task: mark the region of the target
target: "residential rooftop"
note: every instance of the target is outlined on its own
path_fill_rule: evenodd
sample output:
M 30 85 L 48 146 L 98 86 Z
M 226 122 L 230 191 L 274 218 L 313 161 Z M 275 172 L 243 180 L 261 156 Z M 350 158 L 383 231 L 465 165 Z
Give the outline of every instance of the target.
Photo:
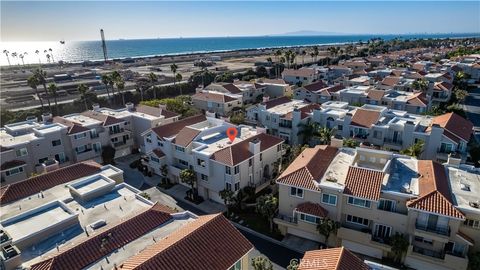
M 480 170 L 471 166 L 461 165 L 461 168 L 457 168 L 452 166 L 447 166 L 447 172 L 449 176 L 450 187 L 453 195 L 454 203 L 457 207 L 457 208 L 466 213 L 480 214 Z

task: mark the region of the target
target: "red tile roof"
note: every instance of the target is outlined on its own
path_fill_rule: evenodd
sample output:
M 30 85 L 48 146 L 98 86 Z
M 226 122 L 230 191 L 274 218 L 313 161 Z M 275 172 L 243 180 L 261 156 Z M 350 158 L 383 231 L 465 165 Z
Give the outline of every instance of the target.
M 282 143 L 283 139 L 264 133 L 261 133 L 240 142 L 235 143 L 216 152 L 211 156 L 211 159 L 230 166 L 234 166 L 244 161 L 253 156 L 249 149 L 249 143 L 256 140 L 260 141 L 260 151 L 264 151 L 270 148 Z
M 71 270 L 82 269 L 97 261 L 110 253 L 135 240 L 166 222 L 172 218 L 170 214 L 173 212 L 171 209 L 158 203 L 157 203 L 144 212 L 133 217 L 125 221 L 107 229 L 70 248 L 70 246 L 63 250 L 59 254 L 31 266 L 30 270 L 60 270 L 69 269 Z
M 80 125 L 74 124 L 68 129 L 67 135 L 72 135 L 89 131 L 89 130 L 91 130 L 86 127 Z
M 425 93 L 422 93 L 420 92 L 413 95 L 407 100 L 407 104 L 414 106 L 426 107 L 428 103 L 427 97 L 426 97 Z
M 328 86 L 321 80 L 316 82 L 303 86 L 303 88 L 309 91 L 314 92 L 322 89 Z
M 407 207 L 434 213 L 461 219 L 465 218 L 464 214 L 455 208 L 451 196 L 447 175 L 442 164 L 429 160 L 418 160 L 418 171 L 421 176 L 419 179 L 419 193 L 420 197 L 407 202 Z
M 106 115 L 102 113 L 91 110 L 90 111 L 86 111 L 81 113 L 83 115 L 102 122 L 103 124 L 101 125 L 105 126 L 108 126 L 125 122 L 125 121 L 114 117 L 109 115 Z
M 306 148 L 285 170 L 278 178 L 275 182 L 282 184 L 318 191 L 317 182 L 322 178 L 328 167 L 335 157 L 338 149 L 334 147 L 324 145 L 311 148 Z
M 468 142 L 473 132 L 473 124 L 469 121 L 455 113 L 451 112 L 443 115 L 438 116 L 433 119 L 432 124 L 436 124 L 443 128 L 448 132 L 444 134 L 451 139 L 456 142 L 458 142 L 458 138 L 462 139 Z M 431 129 L 429 128 L 427 131 Z
M 369 99 L 379 101 L 382 99 L 385 93 L 385 91 L 381 90 L 377 90 L 371 89 L 373 90 L 369 90 L 367 95 Z
M 316 92 L 318 93 L 331 95 L 331 93 L 334 93 L 339 91 L 340 90 L 345 89 L 345 87 L 343 85 L 339 84 L 337 85 L 326 87 Z
M 180 130 L 180 131 L 176 136 L 173 142 L 177 145 L 184 147 L 187 147 L 195 138 L 201 131 L 188 127 L 184 127 L 184 128 Z
M 233 94 L 239 94 L 243 92 L 238 88 L 238 87 L 231 83 L 227 83 L 229 84 L 223 84 L 222 86 L 228 91 Z
M 265 106 L 266 104 L 266 109 L 269 109 L 276 106 L 286 103 L 290 102 L 292 100 L 288 97 L 284 96 L 277 98 L 269 100 L 269 101 L 263 103 Z
M 434 85 L 433 90 L 440 91 L 451 91 L 451 90 L 453 87 L 453 85 L 447 82 L 436 82 Z
M 380 112 L 378 111 L 369 110 L 358 108 L 355 112 L 352 118 L 351 123 L 353 125 L 359 126 L 361 127 L 370 128 L 373 124 L 377 123 L 377 122 L 380 117 Z
M 351 269 L 360 270 L 368 270 L 371 268 L 354 254 L 344 247 L 337 248 L 332 248 L 317 250 L 307 251 L 304 255 L 298 266 L 297 270 L 353 270 Z
M 321 107 L 322 106 L 316 103 L 312 103 L 312 104 L 307 105 L 297 110 L 301 111 L 300 112 L 300 117 L 302 120 L 306 118 L 312 114 L 314 110 L 319 110 Z M 291 120 L 293 115 L 292 116 L 292 112 L 289 112 L 282 117 L 287 120 Z
M 2 186 L 0 189 L 0 203 L 5 204 L 18 200 L 59 185 L 96 173 L 100 171 L 101 165 L 93 161 L 84 161 L 46 173 L 18 182 L 8 185 Z
M 166 124 L 153 128 L 152 129 L 153 132 L 157 134 L 158 137 L 162 138 L 166 138 L 171 137 L 179 133 L 181 129 L 182 129 L 187 126 L 206 121 L 206 117 L 203 115 L 195 115 L 197 116 L 192 116 L 178 121 Z
M 2 171 L 16 167 L 18 167 L 26 164 L 26 162 L 21 160 L 10 160 L 12 161 L 7 161 L 1 164 L 0 170 Z
M 140 252 L 140 253 L 126 260 L 120 267 L 120 269 L 129 270 L 138 269 L 190 269 L 201 270 L 228 269 L 253 249 L 253 245 L 221 214 L 201 216 L 196 220 L 185 225 L 162 240 Z
M 398 77 L 388 76 L 384 78 L 381 84 L 387 86 L 393 86 L 397 85 L 400 80 L 400 77 Z
M 363 198 L 374 201 L 378 201 L 380 197 L 382 182 L 385 175 L 383 172 L 375 170 L 357 167 L 350 166 L 346 178 L 345 183 L 344 194 L 351 195 L 356 197 Z
M 192 99 L 195 100 L 210 101 L 218 103 L 225 103 L 235 101 L 237 101 L 238 100 L 234 98 L 224 94 L 220 93 L 204 92 L 200 92 L 202 93 L 198 93 L 192 96 Z
M 158 158 L 164 157 L 165 155 L 161 149 L 159 148 L 157 148 L 152 151 Z
M 328 211 L 319 204 L 317 203 L 307 202 L 305 202 L 300 204 L 296 207 L 296 211 L 322 218 L 326 217 L 328 215 Z

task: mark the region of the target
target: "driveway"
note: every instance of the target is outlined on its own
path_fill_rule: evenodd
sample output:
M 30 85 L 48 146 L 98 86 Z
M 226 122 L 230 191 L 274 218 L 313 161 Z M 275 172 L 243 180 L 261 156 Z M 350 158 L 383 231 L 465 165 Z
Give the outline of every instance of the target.
M 140 154 L 134 154 L 130 155 L 116 159 L 115 162 L 116 162 L 115 166 L 123 170 L 124 182 L 142 191 L 151 187 L 147 182 L 149 182 L 148 177 L 143 175 L 137 168 L 130 168 L 129 164 L 134 161 L 140 159 Z

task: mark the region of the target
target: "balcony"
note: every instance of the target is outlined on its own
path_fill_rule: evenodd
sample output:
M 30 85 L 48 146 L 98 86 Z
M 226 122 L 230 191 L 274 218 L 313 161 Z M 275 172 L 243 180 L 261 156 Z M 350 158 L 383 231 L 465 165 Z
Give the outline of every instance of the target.
M 286 223 L 291 225 L 294 224 L 294 225 L 298 224 L 298 222 L 297 218 L 281 214 L 278 214 L 276 218 L 274 220 L 276 224 L 281 223 L 285 224 Z
M 116 129 L 111 129 L 109 130 L 109 134 L 112 135 L 122 133 L 126 131 L 124 128 L 120 128 Z
M 451 228 L 447 227 L 429 226 L 425 224 L 421 224 L 417 221 L 415 225 L 415 228 L 418 230 L 434 233 L 440 235 L 446 236 L 450 236 L 450 229 Z
M 431 257 L 440 259 L 444 259 L 445 255 L 444 253 L 440 251 L 436 251 L 419 247 L 415 246 L 413 246 L 413 250 L 412 248 L 413 253 L 421 254 L 422 255 Z

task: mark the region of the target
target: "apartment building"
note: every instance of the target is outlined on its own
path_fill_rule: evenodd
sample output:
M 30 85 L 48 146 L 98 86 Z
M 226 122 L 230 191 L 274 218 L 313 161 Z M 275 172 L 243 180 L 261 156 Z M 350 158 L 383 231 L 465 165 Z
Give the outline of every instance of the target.
M 185 169 L 192 169 L 196 174 L 197 179 L 196 188 L 200 196 L 220 203 L 224 203 L 218 192 L 227 189 L 237 191 L 247 186 L 255 187 L 257 192 L 268 186 L 275 173 L 277 164 L 284 152 L 282 146 L 283 140 L 274 136 L 265 134 L 263 130 L 241 125 L 237 126 L 209 116 L 198 115 L 154 128 L 143 133 L 145 140 L 145 152 L 149 159 L 143 163 L 153 172 L 161 176 L 161 168 L 166 164 L 168 171 L 168 176 L 173 182 L 183 184 L 180 179 L 180 172 Z M 228 128 L 237 128 L 238 134 L 232 143 L 228 138 L 226 134 Z
M 234 109 L 238 109 L 242 107 L 242 99 L 237 96 L 233 96 L 222 93 L 216 92 L 199 92 L 192 96 L 192 102 L 194 107 L 205 112 L 210 112 L 214 113 L 218 116 L 229 116 Z
M 351 149 L 328 146 L 318 146 L 304 150 L 300 155 L 277 179 L 279 187 L 279 216 L 274 220 L 283 234 L 290 234 L 316 241 L 325 242 L 325 237 L 317 232 L 317 224 L 326 218 L 338 221 L 341 225 L 336 234 L 332 234 L 328 239 L 328 246 L 342 246 L 352 251 L 372 257 L 379 258 L 387 257 L 391 251 L 390 238 L 397 233 L 403 234 L 410 244 L 402 261 L 406 266 L 418 269 L 466 269 L 468 264 L 467 252 L 471 249 L 475 250 L 479 248 L 472 238 L 477 236 L 478 232 L 469 225 L 476 223 L 467 221 L 466 216 L 454 199 L 449 187 L 451 179 L 456 172 L 447 174 L 447 170 L 442 164 L 428 160 L 420 160 L 388 152 L 363 148 Z M 470 183 L 471 190 L 475 190 L 479 185 L 477 173 L 474 183 Z M 458 165 L 458 159 L 449 163 Z M 451 170 L 463 170 L 458 167 Z
M 397 151 L 407 148 L 419 140 L 424 141 L 424 149 L 421 158 L 446 161 L 449 155 L 460 155 L 464 161 L 467 153 L 467 146 L 473 130 L 473 124 L 469 121 L 454 113 L 449 113 L 435 117 L 412 114 L 403 111 L 393 110 L 382 106 L 366 105 L 359 107 L 350 107 L 344 102 L 329 102 L 322 104 L 322 109 L 313 111 L 313 122 L 325 127 L 334 129 L 335 135 L 345 138 L 353 138 L 362 143 L 386 148 L 390 150 Z
M 282 138 L 286 143 L 295 144 L 299 144 L 303 138 L 298 133 L 301 127 L 309 122 L 314 109 L 319 109 L 320 105 L 297 100 L 291 100 L 286 97 L 280 97 L 282 98 L 272 99 L 264 98 L 264 102 L 260 104 L 254 105 L 246 109 L 246 121 L 252 124 L 261 126 L 267 128 L 267 133 Z
M 298 69 L 285 69 L 282 73 L 282 79 L 286 82 L 293 85 L 303 85 L 310 84 L 318 79 L 318 73 L 315 69 L 311 68 L 302 68 Z
M 87 269 L 175 269 L 186 269 L 192 267 L 196 269 L 248 269 L 249 261 L 249 253 L 254 247 L 222 214 L 198 216 L 188 211 L 178 212 L 167 206 L 152 202 L 140 195 L 140 191 L 123 182 L 123 172 L 114 166 L 103 166 L 91 161 L 84 161 L 6 186 L 2 186 L 0 196 L 1 207 L 0 254 L 0 266 L 5 270 L 22 269 L 40 270 Z

